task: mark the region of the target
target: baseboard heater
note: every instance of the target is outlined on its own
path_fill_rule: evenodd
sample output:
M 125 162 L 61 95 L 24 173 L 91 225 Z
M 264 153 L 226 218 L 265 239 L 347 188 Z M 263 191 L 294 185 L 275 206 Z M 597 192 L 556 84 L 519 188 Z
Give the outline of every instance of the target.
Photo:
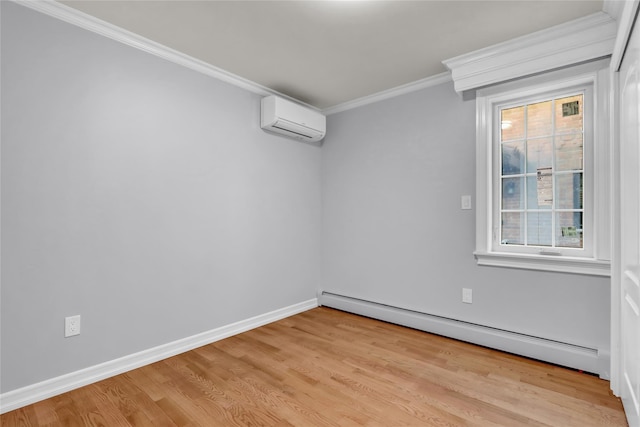
M 608 378 L 609 368 L 609 361 L 607 355 L 599 354 L 597 349 L 589 348 L 480 325 L 391 306 L 328 292 L 320 292 L 319 297 L 319 305 L 336 309 L 452 338 L 539 360 L 548 362 L 596 374 L 603 378 Z

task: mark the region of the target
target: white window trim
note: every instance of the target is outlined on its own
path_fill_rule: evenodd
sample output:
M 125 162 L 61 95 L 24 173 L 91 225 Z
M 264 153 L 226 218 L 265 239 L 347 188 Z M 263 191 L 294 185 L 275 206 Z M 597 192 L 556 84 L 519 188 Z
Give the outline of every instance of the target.
M 476 257 L 478 265 L 494 266 L 604 276 L 610 276 L 610 205 L 608 201 L 608 190 L 610 175 L 609 131 L 608 127 L 609 109 L 609 73 L 607 60 L 598 61 L 540 75 L 479 90 L 476 95 L 476 198 L 477 202 L 476 225 Z M 493 167 L 494 163 L 492 123 L 494 105 L 501 100 L 518 93 L 549 91 L 583 84 L 593 84 L 594 111 L 592 155 L 593 227 L 593 254 L 590 258 L 561 255 L 552 255 L 506 252 L 493 249 Z

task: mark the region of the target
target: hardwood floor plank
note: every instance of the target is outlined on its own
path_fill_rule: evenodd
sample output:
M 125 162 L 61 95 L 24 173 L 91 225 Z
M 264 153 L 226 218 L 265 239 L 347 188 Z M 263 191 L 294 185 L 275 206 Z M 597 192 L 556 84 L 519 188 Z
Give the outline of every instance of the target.
M 35 414 L 36 420 L 35 424 L 39 426 L 47 426 L 45 427 L 54 426 L 60 423 L 56 413 L 51 398 L 42 402 L 38 405 L 31 405 L 26 408 L 32 408 Z
M 615 427 L 627 425 L 620 401 L 610 393 L 608 382 L 590 375 L 478 346 L 326 308 L 317 308 L 67 393 L 2 415 L 0 421 L 2 427 L 25 426 L 187 427 L 210 426 L 435 426 Z
M 335 373 L 331 374 L 334 380 L 339 380 L 346 381 L 345 384 L 351 388 L 351 391 L 357 395 L 362 394 L 366 395 L 370 398 L 376 394 L 373 390 L 367 389 L 361 382 L 355 381 L 356 382 L 349 381 L 349 378 L 359 378 L 363 373 L 359 364 L 349 365 L 349 359 L 358 358 L 357 356 L 361 351 L 359 348 L 357 351 L 343 355 L 345 366 L 350 368 L 344 371 L 340 378 L 337 378 Z M 391 403 L 395 408 L 402 408 L 403 412 L 421 420 L 425 423 L 429 418 L 414 407 L 410 405 L 408 401 L 396 399 L 389 401 L 387 396 L 393 396 L 393 393 L 389 393 L 389 390 L 385 390 L 385 397 L 377 396 L 378 404 L 384 406 Z M 371 377 L 367 380 L 373 383 L 374 389 L 384 389 L 388 384 L 391 388 L 395 387 L 391 381 L 386 384 L 380 383 L 381 376 L 380 371 L 381 366 L 378 364 L 372 367 Z M 406 425 L 415 425 L 417 420 L 410 418 L 405 418 Z M 454 425 L 462 425 L 461 419 L 457 416 Z M 337 339 L 336 334 L 329 334 L 335 342 Z M 370 348 L 367 352 L 367 356 L 371 355 Z M 450 413 L 448 419 L 454 418 Z M 304 328 L 296 328 L 300 331 Z M 442 424 L 442 419 L 439 423 Z
M 118 409 L 100 389 L 98 383 L 85 387 L 92 396 L 99 414 L 103 417 L 105 427 L 131 427 L 131 425 L 124 415 L 118 411 Z M 63 425 L 61 424 L 53 424 L 56 425 Z
M 32 417 L 29 414 L 29 407 L 25 408 L 21 408 L 3 415 L 0 424 L 2 426 L 30 427 L 38 425 L 33 423 Z

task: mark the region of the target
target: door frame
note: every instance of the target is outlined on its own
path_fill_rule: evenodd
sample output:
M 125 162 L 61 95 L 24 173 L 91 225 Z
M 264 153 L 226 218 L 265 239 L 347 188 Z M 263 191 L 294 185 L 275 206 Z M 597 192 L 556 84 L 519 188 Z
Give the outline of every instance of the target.
M 620 170 L 620 124 L 619 105 L 620 97 L 619 72 L 627 45 L 633 29 L 640 4 L 640 0 L 625 1 L 623 7 L 616 19 L 618 23 L 618 30 L 610 65 L 611 81 L 610 111 L 611 115 L 610 137 L 612 142 L 611 147 L 611 204 L 613 211 L 611 228 L 612 232 L 611 296 L 611 352 L 610 385 L 612 392 L 617 396 L 621 395 L 623 378 L 622 367 L 621 338 L 622 308 L 622 279 L 620 226 L 621 220 L 621 200 L 620 185 L 621 181 Z

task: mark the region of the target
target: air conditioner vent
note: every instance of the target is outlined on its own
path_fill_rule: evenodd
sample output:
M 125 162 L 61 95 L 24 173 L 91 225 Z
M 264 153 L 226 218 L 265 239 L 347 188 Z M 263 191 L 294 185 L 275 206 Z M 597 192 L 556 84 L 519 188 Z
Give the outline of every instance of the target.
M 282 135 L 299 140 L 311 142 L 319 141 L 325 136 L 326 130 L 326 120 L 325 116 L 318 112 L 275 96 L 269 96 L 262 99 L 261 118 L 261 128 L 266 131 Z

